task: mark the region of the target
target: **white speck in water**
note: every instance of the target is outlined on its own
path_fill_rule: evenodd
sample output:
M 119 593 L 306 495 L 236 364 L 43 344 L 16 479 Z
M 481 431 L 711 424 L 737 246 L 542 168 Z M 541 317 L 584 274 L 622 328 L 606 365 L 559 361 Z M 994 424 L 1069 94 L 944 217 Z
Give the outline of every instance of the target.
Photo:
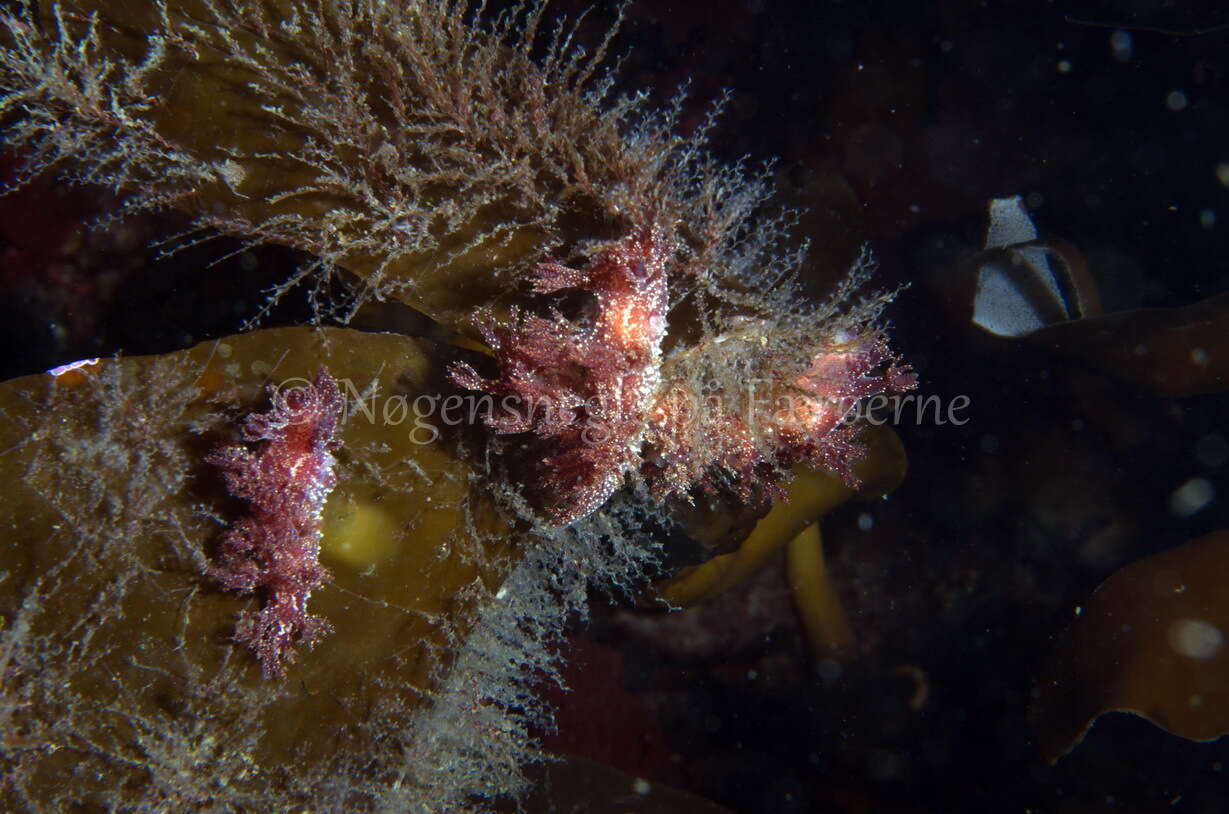
M 1215 496 L 1215 490 L 1213 484 L 1205 478 L 1197 477 L 1188 480 L 1177 488 L 1170 496 L 1170 508 L 1173 514 L 1180 517 L 1189 517 L 1199 512 L 1212 502 Z
M 1224 645 L 1224 633 L 1215 625 L 1203 619 L 1180 619 L 1170 625 L 1168 631 L 1168 641 L 1174 651 L 1190 659 L 1205 660 L 1213 658 L 1221 651 Z

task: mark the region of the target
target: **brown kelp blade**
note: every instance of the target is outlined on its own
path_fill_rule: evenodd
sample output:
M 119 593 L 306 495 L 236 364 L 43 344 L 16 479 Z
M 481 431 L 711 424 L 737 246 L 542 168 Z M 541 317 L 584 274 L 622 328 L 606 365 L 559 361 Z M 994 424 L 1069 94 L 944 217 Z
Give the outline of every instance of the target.
M 1183 307 L 1148 308 L 1102 314 L 1099 292 L 1082 254 L 1075 246 L 1060 240 L 1040 241 L 1021 197 L 991 200 L 986 249 L 969 259 L 968 283 L 977 283 L 969 301 L 970 320 L 989 333 L 1027 342 L 1089 365 L 1167 397 L 1182 397 L 1219 392 L 1229 387 L 1229 294 L 1220 294 Z
M 1220 392 L 1229 389 L 1229 294 L 1220 294 L 1190 305 L 1180 307 L 1140 309 L 1052 325 L 1029 336 L 1027 340 L 1067 356 L 1096 365 L 1100 369 L 1169 397 L 1183 397 Z
M 1109 577 L 1091 597 L 1063 637 L 1050 664 L 1038 684 L 1038 696 L 1031 711 L 1044 755 L 1053 762 L 1073 749 L 1100 715 L 1112 711 L 1128 712 L 1147 719 L 1174 734 L 1196 741 L 1208 741 L 1229 733 L 1229 648 L 1225 647 L 1229 624 L 1229 594 L 1224 589 L 1224 579 L 1229 570 L 1229 532 L 1219 531 L 1127 566 Z
M 787 498 L 773 505 L 765 517 L 760 519 L 735 551 L 717 556 L 699 565 L 687 568 L 675 577 L 663 581 L 655 587 L 658 597 L 670 605 L 684 607 L 697 604 L 738 584 L 760 567 L 773 555 L 825 514 L 854 496 L 875 497 L 884 495 L 896 488 L 904 478 L 908 462 L 900 439 L 890 427 L 881 425 L 865 427 L 862 438 L 867 446 L 867 455 L 854 469 L 863 484 L 856 491 L 834 473 L 797 467 L 794 479 L 787 487 Z M 690 521 L 703 533 L 712 536 L 713 532 L 704 528 L 702 518 L 694 518 Z M 725 520 L 725 515 L 714 513 L 712 518 L 718 521 Z

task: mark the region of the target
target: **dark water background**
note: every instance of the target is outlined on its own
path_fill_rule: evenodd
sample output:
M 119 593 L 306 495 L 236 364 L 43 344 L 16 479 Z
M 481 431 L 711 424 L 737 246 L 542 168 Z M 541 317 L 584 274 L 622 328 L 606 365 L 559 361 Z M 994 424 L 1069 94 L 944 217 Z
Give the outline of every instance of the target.
M 584 715 L 565 715 L 561 741 L 670 780 L 743 812 L 1229 811 L 1229 744 L 1191 744 L 1128 715 L 1106 716 L 1074 753 L 1050 768 L 1025 717 L 1037 674 L 1074 611 L 1104 578 L 1123 565 L 1227 524 L 1229 401 L 1225 394 L 1163 399 L 1087 365 L 980 337 L 968 324 L 960 263 L 982 244 L 989 198 L 1024 195 L 1042 237 L 1067 239 L 1084 253 L 1107 311 L 1184 305 L 1229 290 L 1229 189 L 1217 172 L 1229 158 L 1229 13 L 1216 3 L 853 3 L 759 3 L 641 2 L 629 8 L 627 71 L 634 83 L 668 89 L 688 79 L 697 119 L 705 100 L 732 93 L 714 145 L 725 156 L 779 157 L 778 178 L 796 201 L 822 213 L 809 222 L 818 274 L 833 274 L 858 240 L 869 240 L 880 260 L 882 285 L 910 284 L 890 311 L 895 345 L 920 372 L 923 393 L 971 398 L 968 425 L 899 425 L 910 459 L 910 476 L 890 500 L 872 507 L 845 506 L 823 524 L 832 569 L 859 639 L 860 659 L 838 670 L 811 661 L 781 588 L 780 568 L 693 623 L 647 631 L 615 613 L 576 645 L 577 697 L 588 679 L 610 694 L 614 720 L 629 721 L 628 704 L 643 710 L 648 736 L 623 740 L 583 702 Z M 1211 482 L 1215 497 L 1203 510 L 1181 518 L 1170 509 L 1172 492 L 1193 477 Z M 927 678 L 930 694 L 921 709 L 911 709 L 913 667 Z

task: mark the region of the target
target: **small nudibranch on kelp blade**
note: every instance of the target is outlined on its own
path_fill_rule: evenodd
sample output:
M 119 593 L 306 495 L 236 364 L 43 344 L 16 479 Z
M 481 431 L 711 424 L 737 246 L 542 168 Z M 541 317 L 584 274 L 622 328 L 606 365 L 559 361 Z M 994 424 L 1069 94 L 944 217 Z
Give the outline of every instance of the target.
M 551 444 L 552 451 L 540 458 L 537 483 L 553 523 L 564 526 L 598 510 L 629 477 L 640 477 L 657 498 L 686 497 L 692 488 L 730 488 L 744 500 L 758 494 L 781 497 L 779 482 L 788 478 L 790 466 L 801 463 L 834 471 L 855 485 L 854 465 L 864 453 L 847 418 L 858 400 L 883 392 L 914 389 L 917 377 L 891 353 L 880 330 L 870 322 L 877 313 L 814 326 L 812 336 L 782 330 L 768 318 L 736 317 L 727 321 L 732 329 L 663 355 L 675 248 L 657 225 L 638 229 L 596 251 L 585 268 L 577 270 L 552 262 L 537 265 L 532 289 L 537 295 L 575 289 L 593 295 L 593 309 L 578 323 L 553 310 L 548 318 L 514 311 L 509 322 L 485 319 L 477 323 L 500 368 L 497 378 L 483 378 L 470 364 L 456 364 L 450 373 L 455 384 L 502 398 L 512 409 L 487 414 L 487 424 L 498 434 L 532 433 Z
M 280 678 L 296 657 L 293 647 L 297 642 L 311 648 L 332 629 L 328 622 L 307 612 L 306 605 L 312 591 L 330 580 L 330 574 L 319 562 L 322 510 L 336 483 L 333 453 L 340 444 L 334 436 L 344 399 L 334 377 L 322 366 L 311 384 L 290 391 L 269 386 L 272 405 L 267 412 L 249 414 L 241 423 L 241 440 L 262 445 L 254 451 L 245 444 L 226 444 L 207 455 L 206 461 L 220 468 L 230 495 L 250 503 L 250 512 L 224 534 L 212 575 L 227 589 L 262 593 L 262 609 L 241 615 L 234 639 L 248 645 L 259 660 L 265 678 Z

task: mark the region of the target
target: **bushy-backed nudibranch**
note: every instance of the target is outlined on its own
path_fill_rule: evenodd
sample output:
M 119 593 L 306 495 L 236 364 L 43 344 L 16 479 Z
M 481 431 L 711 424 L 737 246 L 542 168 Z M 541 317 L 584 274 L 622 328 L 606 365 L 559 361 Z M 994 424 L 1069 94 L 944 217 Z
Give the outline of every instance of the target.
M 537 265 L 534 292 L 543 295 L 571 288 L 588 292 L 594 296 L 594 315 L 587 324 L 578 324 L 553 311 L 550 318 L 514 313 L 511 323 L 482 322 L 479 328 L 501 365 L 501 376 L 494 380 L 483 380 L 468 363 L 454 366 L 452 376 L 457 385 L 516 400 L 519 410 L 491 414 L 488 422 L 498 433 L 532 432 L 555 443 L 555 452 L 542 461 L 541 478 L 549 495 L 568 496 L 568 500 L 552 500 L 552 519 L 562 525 L 584 517 L 602 506 L 638 461 L 648 413 L 657 392 L 660 376 L 661 343 L 665 334 L 667 301 L 666 263 L 671 251 L 656 228 L 629 236 L 598 253 L 584 269 L 573 269 L 553 262 Z
M 590 307 L 573 320 L 552 309 L 548 317 L 513 312 L 510 321 L 481 320 L 478 327 L 500 366 L 497 378 L 484 378 L 466 362 L 452 367 L 452 381 L 465 388 L 500 397 L 507 410 L 488 413 L 487 424 L 498 434 L 533 433 L 545 442 L 536 477 L 529 479 L 554 524 L 565 525 L 596 512 L 628 478 L 641 480 L 657 498 L 688 497 L 691 489 L 730 489 L 743 500 L 758 495 L 782 497 L 781 483 L 797 463 L 832 470 L 856 486 L 853 466 L 864 453 L 849 415 L 859 400 L 879 393 L 913 389 L 917 379 L 908 366 L 900 364 L 875 321 L 878 303 L 813 320 L 735 317 L 725 320 L 725 329 L 664 354 L 672 292 L 692 284 L 676 256 L 679 246 L 653 221 L 596 251 L 582 270 L 547 261 L 536 266 L 533 293 L 549 295 L 570 288 L 590 295 Z M 852 289 L 859 280 L 860 266 L 846 283 Z
M 220 469 L 230 494 L 250 504 L 250 513 L 231 526 L 223 536 L 212 575 L 228 589 L 261 593 L 262 608 L 241 615 L 234 638 L 248 645 L 258 658 L 265 678 L 283 676 L 286 664 L 296 660 L 295 643 L 311 647 L 332 629 L 324 619 L 308 614 L 306 605 L 312 591 L 330 579 L 328 571 L 319 564 L 322 509 L 335 484 L 333 451 L 340 445 L 334 434 L 344 399 L 333 376 L 322 366 L 313 383 L 298 389 L 284 391 L 270 385 L 271 408 L 266 412 L 249 414 L 241 423 L 242 443 L 222 445 L 205 459 Z

